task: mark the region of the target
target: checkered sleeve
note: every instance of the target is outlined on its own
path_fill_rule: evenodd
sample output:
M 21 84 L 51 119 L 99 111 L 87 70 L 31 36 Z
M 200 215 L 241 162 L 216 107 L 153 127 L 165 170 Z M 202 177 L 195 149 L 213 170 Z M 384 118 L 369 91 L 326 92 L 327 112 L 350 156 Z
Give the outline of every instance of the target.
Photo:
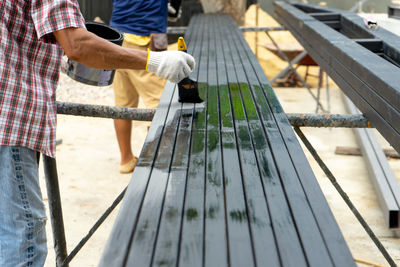
M 38 39 L 46 40 L 48 38 L 42 38 L 52 36 L 53 31 L 56 31 L 68 28 L 85 28 L 85 21 L 81 13 L 77 0 L 31 0 L 31 14 L 33 22 L 34 23 Z

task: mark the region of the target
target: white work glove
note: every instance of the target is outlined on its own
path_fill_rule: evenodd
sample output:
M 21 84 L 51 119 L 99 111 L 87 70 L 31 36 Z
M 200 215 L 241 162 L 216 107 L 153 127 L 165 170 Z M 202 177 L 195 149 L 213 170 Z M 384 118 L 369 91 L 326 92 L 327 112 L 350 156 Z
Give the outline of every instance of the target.
M 193 70 L 195 66 L 195 62 L 194 58 L 190 55 L 184 52 L 180 51 L 167 51 L 159 52 L 149 51 L 149 54 L 147 64 L 147 71 L 155 73 L 159 77 L 169 80 L 170 82 L 177 83 L 189 75 Z

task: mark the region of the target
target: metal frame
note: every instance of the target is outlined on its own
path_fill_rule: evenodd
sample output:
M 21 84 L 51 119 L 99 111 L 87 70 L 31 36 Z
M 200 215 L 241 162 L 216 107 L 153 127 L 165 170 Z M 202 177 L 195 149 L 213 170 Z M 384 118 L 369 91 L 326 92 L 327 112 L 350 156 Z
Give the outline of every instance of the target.
M 399 19 L 400 19 L 400 7 L 396 6 L 394 6 L 390 5 L 388 8 L 388 15 L 390 18 Z
M 379 201 L 381 209 L 384 214 L 384 218 L 389 229 L 400 229 L 400 188 L 396 178 L 388 163 L 387 159 L 374 134 L 371 129 L 353 129 L 363 155 L 366 161 L 369 175 Z M 352 103 L 350 99 L 344 96 L 344 101 L 351 114 L 361 114 L 353 103 Z
M 313 58 L 330 76 L 396 150 L 400 152 L 400 90 L 398 82 L 398 77 L 400 62 L 400 37 L 380 28 L 374 31 L 367 28 L 360 17 L 350 12 L 302 4 L 290 4 L 282 2 L 275 2 L 275 16 L 282 25 L 289 29 L 292 33 L 307 50 Z
M 69 255 L 67 254 L 65 234 L 62 212 L 62 208 L 59 188 L 57 171 L 55 159 L 44 156 L 43 160 L 49 201 L 50 215 L 52 225 L 55 251 L 56 255 L 56 262 L 57 266 L 68 266 L 68 264 L 80 250 L 115 207 L 119 204 L 122 199 L 126 189 L 118 196 L 111 206 L 99 219 L 89 232 Z M 73 103 L 57 102 L 57 113 L 63 115 L 81 116 L 114 119 L 120 119 L 144 121 L 150 121 L 152 120 L 156 110 L 152 109 L 127 108 L 108 106 L 80 104 Z M 324 127 L 367 128 L 371 127 L 370 123 L 363 115 L 319 114 L 286 114 L 291 124 L 297 127 Z
M 119 195 L 112 205 L 103 215 L 68 257 L 66 254 L 66 246 L 63 222 L 62 217 L 61 203 L 58 186 L 58 180 L 55 160 L 45 157 L 44 162 L 45 166 L 46 180 L 48 191 L 52 192 L 49 198 L 51 213 L 50 211 L 56 251 L 57 266 L 68 266 L 68 264 L 80 249 L 121 200 L 125 192 L 125 190 Z M 125 119 L 140 120 L 144 121 L 153 119 L 154 114 L 154 110 L 148 110 L 121 108 L 102 106 L 84 105 L 68 103 L 57 103 L 57 110 L 59 114 L 108 118 L 117 119 Z M 309 114 L 286 114 L 291 124 L 295 126 L 295 130 L 299 133 L 299 127 L 307 126 L 312 127 L 371 127 L 369 121 L 361 115 L 331 115 Z M 372 234 L 367 231 L 380 249 L 382 249 L 382 247 L 378 239 Z M 393 261 L 383 248 L 382 252 L 385 257 L 392 266 Z M 307 146 L 310 151 L 312 151 L 312 147 Z M 353 213 L 355 208 L 351 207 Z M 264 29 L 259 31 L 266 31 Z
M 274 77 L 271 81 L 272 83 L 277 79 L 285 75 L 289 71 L 295 74 L 297 78 L 303 85 L 305 87 L 316 102 L 316 112 L 318 112 L 320 108 L 322 112 L 330 112 L 329 96 L 329 92 L 328 83 L 326 84 L 328 104 L 328 109 L 325 109 L 320 102 L 320 94 L 322 77 L 321 68 L 320 70 L 318 86 L 317 91 L 317 96 L 315 96 L 311 89 L 306 82 L 297 71 L 297 67 L 293 66 L 298 63 L 308 54 L 305 50 L 296 57 L 291 61 L 287 56 L 280 48 L 279 46 L 271 36 L 268 31 L 265 31 L 266 34 L 278 51 L 280 55 L 288 64 L 288 66 Z

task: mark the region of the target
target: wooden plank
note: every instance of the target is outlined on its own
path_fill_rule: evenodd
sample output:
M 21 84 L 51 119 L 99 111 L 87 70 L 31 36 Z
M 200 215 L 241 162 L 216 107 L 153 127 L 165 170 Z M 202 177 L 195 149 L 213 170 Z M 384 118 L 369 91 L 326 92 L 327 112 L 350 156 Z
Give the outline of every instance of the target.
M 157 136 L 161 135 L 163 131 L 163 127 L 158 126 L 164 125 L 168 112 L 175 85 L 176 84 L 167 83 L 158 107 L 159 108 L 154 117 L 136 167 L 131 177 L 136 177 L 130 183 L 125 194 L 124 199 L 120 209 L 101 259 L 99 265 L 104 267 L 113 266 L 124 266 L 129 249 L 132 235 L 133 234 L 142 203 L 148 184 L 152 166 L 157 152 L 160 140 Z
M 258 63 L 253 53 L 248 49 L 244 49 L 255 73 L 260 86 L 264 89 L 264 97 L 270 105 L 262 107 L 258 101 L 262 99 L 261 91 L 253 90 L 253 95 L 261 97 L 257 101 L 259 111 L 262 115 L 264 122 L 265 131 L 270 132 L 269 138 L 275 158 L 280 160 L 275 162 L 283 177 L 284 173 L 280 167 L 282 161 L 285 162 L 284 157 L 279 156 L 280 149 L 288 149 L 290 156 L 288 162 L 292 161 L 301 184 L 303 189 L 307 196 L 308 203 L 312 209 L 311 217 L 314 217 L 318 225 L 315 232 L 320 232 L 323 238 L 323 244 L 329 249 L 329 255 L 336 266 L 354 266 L 354 262 L 348 248 L 318 184 L 313 173 L 288 121 L 261 67 Z M 279 139 L 275 141 L 272 138 L 274 131 L 271 131 L 271 123 L 277 122 L 278 129 L 284 138 L 284 146 L 280 148 L 276 145 L 280 143 Z M 265 112 L 270 107 L 273 112 L 274 117 L 272 121 Z M 241 39 L 242 47 L 248 47 L 247 43 Z M 252 72 L 247 66 L 245 70 L 248 74 Z M 303 241 L 312 241 L 303 237 Z M 255 79 L 249 78 L 250 82 Z M 308 228 L 309 226 L 305 224 L 304 227 Z M 317 243 L 321 241 L 313 240 Z M 292 205 L 292 211 L 295 211 Z M 308 235 L 312 235 L 311 231 Z M 245 61 L 242 57 L 242 62 Z M 303 216 L 304 214 L 299 215 L 297 216 Z M 290 201 L 289 195 L 288 200 Z
M 280 266 L 279 253 L 276 245 L 262 183 L 260 179 L 260 173 L 249 134 L 246 114 L 241 103 L 240 86 L 235 74 L 235 70 L 237 55 L 232 48 L 230 39 L 235 38 L 232 34 L 232 27 L 225 27 L 218 28 L 216 39 L 221 44 L 217 46 L 217 62 L 221 62 L 218 69 L 218 74 L 220 89 L 221 122 L 223 134 L 222 140 L 224 148 L 223 152 L 224 156 L 225 175 L 230 182 L 239 172 L 241 175 L 241 180 L 237 181 L 237 188 L 234 192 L 229 192 L 227 182 L 227 199 L 232 197 L 232 201 L 228 201 L 228 206 L 236 197 L 236 201 L 240 206 L 232 208 L 228 207 L 229 215 L 241 224 L 242 232 L 245 237 L 240 239 L 247 242 L 249 233 L 246 233 L 250 230 L 252 246 L 243 244 L 254 251 L 245 251 L 249 255 L 246 257 L 247 263 L 238 264 L 238 266 L 249 265 L 253 259 L 248 257 L 254 254 L 254 262 L 255 266 Z M 217 25 L 225 25 L 226 21 L 218 15 L 213 18 L 218 21 Z M 231 248 L 232 254 L 236 254 L 241 258 L 245 258 Z M 226 74 L 228 77 L 229 88 L 225 84 Z M 245 224 L 249 224 L 250 229 L 246 231 Z M 224 68 L 223 60 L 225 62 L 227 69 Z M 241 259 L 236 260 L 232 257 L 232 261 L 240 261 Z M 242 201 L 240 196 L 244 195 L 244 200 Z M 228 186 L 233 187 L 231 181 Z M 224 76 L 224 81 L 219 78 Z M 301 250 L 300 246 L 296 248 Z M 240 246 L 236 247 L 240 250 Z M 236 152 L 232 151 L 235 148 Z

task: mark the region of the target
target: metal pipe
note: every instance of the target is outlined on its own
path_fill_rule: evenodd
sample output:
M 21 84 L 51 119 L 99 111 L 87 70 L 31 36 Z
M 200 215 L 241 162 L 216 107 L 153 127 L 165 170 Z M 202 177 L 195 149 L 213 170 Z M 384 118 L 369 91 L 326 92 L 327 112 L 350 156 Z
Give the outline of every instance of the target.
M 283 76 L 290 70 L 292 70 L 292 66 L 290 65 L 289 64 L 286 68 L 281 71 L 273 78 L 272 78 L 270 82 L 273 83 L 279 78 Z M 303 51 L 299 54 L 291 61 L 292 65 L 294 65 L 300 62 L 308 53 L 305 51 Z M 279 49 L 278 51 L 281 49 L 279 48 L 277 49 Z
M 287 116 L 292 126 L 303 127 L 321 127 L 344 128 L 371 128 L 370 122 L 362 115 L 338 114 L 294 114 L 288 113 Z
M 69 263 L 77 254 L 86 243 L 97 230 L 106 219 L 111 213 L 119 203 L 120 203 L 124 196 L 127 188 L 126 187 L 114 201 L 112 204 L 104 213 L 98 220 L 90 230 L 88 233 L 78 244 L 72 251 L 64 261 L 60 267 L 67 267 Z
M 148 109 L 128 108 L 111 106 L 93 105 L 71 103 L 57 102 L 57 113 L 67 115 L 83 116 L 105 118 L 130 120 L 151 121 L 156 111 L 155 109 Z M 338 114 L 312 114 L 288 113 L 287 116 L 292 126 L 305 127 L 313 127 L 358 128 L 371 128 L 370 122 L 362 115 Z
M 150 109 L 128 108 L 111 106 L 99 105 L 92 105 L 73 103 L 57 102 L 57 113 L 59 114 L 81 116 L 95 117 L 115 119 L 129 120 L 146 121 L 151 121 L 153 118 L 155 113 L 155 109 Z
M 184 27 L 168 27 L 166 33 L 169 34 L 185 34 L 186 31 L 188 27 L 182 26 Z
M 248 27 L 242 26 L 244 27 L 239 27 L 239 31 L 240 30 L 243 32 L 256 32 L 275 31 L 283 31 L 285 30 L 284 27 Z M 168 27 L 166 32 L 168 33 L 166 34 L 185 34 L 186 31 L 188 27 Z
M 368 0 L 359 0 L 353 7 L 348 10 L 351 12 L 355 12 L 357 9 L 359 14 L 360 13 L 362 12 L 362 8 L 363 4 Z
M 264 32 L 266 33 L 268 37 L 276 48 L 283 59 L 288 63 L 290 68 L 303 85 L 309 92 L 316 102 L 323 112 L 326 112 L 319 100 L 314 94 L 309 87 L 306 82 L 298 73 L 294 67 L 292 62 L 290 61 L 288 57 L 280 48 L 276 42 L 271 36 L 268 31 Z M 304 51 L 306 53 L 307 53 L 305 49 L 299 56 L 304 54 L 305 57 Z
M 256 13 L 256 27 L 259 27 L 259 14 L 260 4 L 258 3 L 257 2 L 255 11 Z M 255 54 L 258 59 L 258 32 L 255 32 Z
M 239 30 L 243 32 L 260 32 L 277 31 L 283 31 L 286 29 L 283 27 L 252 27 L 248 27 L 242 26 L 244 27 L 239 27 Z
M 53 234 L 55 254 L 56 254 L 56 266 L 61 266 L 67 256 L 67 250 L 65 234 L 62 211 L 61 201 L 59 188 L 57 171 L 55 159 L 44 155 L 43 160 L 47 191 L 51 221 Z M 69 265 L 63 265 L 66 267 Z

